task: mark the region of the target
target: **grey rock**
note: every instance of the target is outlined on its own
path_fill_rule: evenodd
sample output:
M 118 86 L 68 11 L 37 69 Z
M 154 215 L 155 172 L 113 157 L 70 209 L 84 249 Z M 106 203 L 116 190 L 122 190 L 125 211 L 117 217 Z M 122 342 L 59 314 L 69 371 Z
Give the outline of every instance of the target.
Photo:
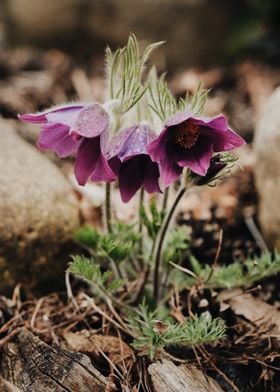
M 254 148 L 256 155 L 255 173 L 256 185 L 259 197 L 259 218 L 262 229 L 267 242 L 270 246 L 280 249 L 280 210 L 279 206 L 280 196 L 280 110 L 280 86 L 272 94 L 268 99 L 257 122 L 254 141 Z
M 51 291 L 57 283 L 63 283 L 63 276 L 69 256 L 67 257 L 73 233 L 79 224 L 79 213 L 78 204 L 70 184 L 57 167 L 40 152 L 20 138 L 6 121 L 0 120 L 1 141 L 0 150 L 0 291 L 4 292 L 19 282 L 33 289 L 38 288 L 42 291 Z

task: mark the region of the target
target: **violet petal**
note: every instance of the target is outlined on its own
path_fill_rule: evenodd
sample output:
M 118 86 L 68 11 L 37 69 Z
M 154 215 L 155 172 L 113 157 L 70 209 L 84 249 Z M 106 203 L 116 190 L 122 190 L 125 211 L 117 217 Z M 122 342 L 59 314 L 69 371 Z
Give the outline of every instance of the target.
M 134 157 L 127 161 L 122 164 L 119 175 L 119 186 L 120 190 L 121 198 L 123 202 L 128 202 L 135 194 L 139 190 L 143 183 L 144 179 L 144 172 L 141 168 L 141 159 L 138 157 Z
M 65 126 L 61 124 L 55 124 L 53 125 L 47 125 L 43 126 L 39 137 L 37 143 L 38 147 L 42 149 L 47 149 L 55 151 L 59 157 L 65 157 L 69 155 L 77 149 L 79 145 L 79 142 L 73 140 L 73 139 L 69 134 L 69 127 Z
M 202 176 L 206 175 L 208 169 L 210 165 L 210 161 L 213 154 L 213 146 L 207 137 L 207 140 L 204 140 L 201 136 L 195 146 L 188 150 L 185 150 L 183 155 L 182 153 L 178 160 L 178 154 L 177 157 L 177 164 L 181 167 L 186 167 L 190 168 L 193 172 Z
M 228 151 L 240 147 L 245 144 L 245 140 L 229 128 L 223 131 L 221 130 L 215 129 L 203 128 L 201 132 L 204 135 L 210 136 L 213 142 L 213 151 L 216 152 Z
M 166 154 L 166 157 L 159 162 L 160 177 L 162 181 L 165 186 L 168 186 L 175 182 L 178 179 L 182 172 L 182 167 L 179 166 L 173 159 L 173 157 Z
M 19 119 L 25 122 L 29 123 L 40 124 L 45 123 L 49 121 L 53 123 L 59 123 L 69 125 L 69 115 L 71 118 L 71 112 L 76 114 L 86 105 L 77 103 L 75 104 L 70 104 L 61 106 L 57 106 L 38 113 L 31 114 L 31 113 L 19 115 Z M 63 114 L 66 113 L 66 115 Z
M 70 133 L 76 133 L 83 137 L 92 138 L 97 137 L 107 129 L 109 125 L 109 117 L 108 113 L 104 110 L 102 106 L 98 104 L 93 104 L 87 106 L 80 110 L 77 117 L 74 122 L 71 126 L 71 130 Z
M 104 155 L 101 152 L 96 163 L 96 165 L 91 176 L 90 177 L 91 180 L 95 182 L 100 181 L 110 182 L 114 181 L 117 177 L 113 170 L 111 168 L 107 160 Z
M 160 176 L 158 164 L 151 161 L 149 157 L 147 157 L 149 161 L 146 164 L 145 175 L 144 179 L 143 184 L 144 189 L 149 193 L 161 192 L 161 190 L 159 186 L 159 176 Z
M 100 156 L 100 136 L 90 139 L 84 138 L 77 152 L 75 164 L 74 172 L 79 185 L 84 185 L 94 170 L 98 160 Z
M 149 143 L 146 149 L 152 160 L 152 161 L 157 162 L 161 161 L 166 159 L 166 152 L 167 144 L 170 138 L 169 132 L 169 128 L 165 128 L 156 139 Z

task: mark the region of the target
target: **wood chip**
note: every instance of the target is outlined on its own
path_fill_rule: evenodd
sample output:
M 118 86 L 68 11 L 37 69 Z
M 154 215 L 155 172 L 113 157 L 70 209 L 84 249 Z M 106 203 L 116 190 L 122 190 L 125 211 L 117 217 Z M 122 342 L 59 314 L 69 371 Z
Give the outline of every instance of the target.
M 3 392 L 24 392 L 18 388 L 14 386 L 9 382 L 5 380 L 0 376 L 0 391 Z
M 168 360 L 162 360 L 162 362 L 157 362 L 149 366 L 148 370 L 151 376 L 155 392 L 221 392 L 223 391 L 217 383 L 211 378 L 203 374 L 200 370 L 193 366 L 181 365 L 177 366 L 172 362 Z
M 8 343 L 3 349 L 0 365 L 1 375 L 6 382 L 23 391 L 34 392 L 42 391 L 47 392 L 62 392 L 66 391 L 71 392 L 104 392 L 107 382 L 106 378 L 93 367 L 89 358 L 83 354 L 70 352 L 57 346 L 49 346 L 27 330 L 23 330 L 17 337 L 13 343 Z M 6 389 L 10 392 L 18 392 L 18 389 Z

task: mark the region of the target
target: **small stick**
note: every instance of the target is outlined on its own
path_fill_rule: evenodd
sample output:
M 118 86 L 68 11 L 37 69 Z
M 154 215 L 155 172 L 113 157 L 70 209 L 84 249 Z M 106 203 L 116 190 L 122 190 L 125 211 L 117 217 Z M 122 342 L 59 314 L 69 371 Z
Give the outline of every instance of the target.
M 220 256 L 222 246 L 223 234 L 223 230 L 221 229 L 219 233 L 219 240 L 218 245 L 215 256 L 213 264 L 212 264 L 210 272 L 207 278 L 204 282 L 204 284 L 208 283 L 210 280 L 213 274 L 215 268 L 216 268 L 218 260 Z
M 41 306 L 45 299 L 45 297 L 43 297 L 39 299 L 36 305 L 33 313 L 31 318 L 30 325 L 31 329 L 34 329 L 35 328 L 35 324 L 36 318 Z
M 74 297 L 71 286 L 70 279 L 70 272 L 67 270 L 66 269 L 65 276 L 65 283 L 67 294 L 67 296 L 69 301 L 73 302 L 74 305 L 77 311 L 79 311 L 79 307 Z
M 256 225 L 252 216 L 251 215 L 249 216 L 245 216 L 244 220 L 249 230 L 256 242 L 259 247 L 262 251 L 264 253 L 269 253 L 269 250 L 259 230 Z

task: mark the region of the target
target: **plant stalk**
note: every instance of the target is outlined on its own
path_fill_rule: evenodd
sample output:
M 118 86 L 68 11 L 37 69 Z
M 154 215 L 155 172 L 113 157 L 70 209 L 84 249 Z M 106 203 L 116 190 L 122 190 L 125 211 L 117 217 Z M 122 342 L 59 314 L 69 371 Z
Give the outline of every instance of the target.
M 110 183 L 106 183 L 106 187 L 105 202 L 105 219 L 107 231 L 108 233 L 112 233 L 112 220 L 111 201 L 111 185 Z
M 167 206 L 168 204 L 168 200 L 170 192 L 170 188 L 169 187 L 165 189 L 163 197 L 162 212 L 165 213 L 166 211 Z
M 139 252 L 140 260 L 143 254 L 143 221 L 141 211 L 143 207 L 144 203 L 144 188 L 142 187 L 140 191 L 139 206 L 139 213 L 138 211 L 139 219 L 139 225 L 138 230 L 140 235 L 139 244 Z
M 159 279 L 160 281 L 159 276 L 161 257 L 163 244 L 171 221 L 174 213 L 178 204 L 185 193 L 186 191 L 186 187 L 183 187 L 178 193 L 176 198 L 174 202 L 165 219 L 162 229 L 160 233 L 157 249 L 156 250 L 154 266 L 153 287 L 153 292 L 156 303 L 158 303 L 159 297 L 159 288 L 160 284 Z

